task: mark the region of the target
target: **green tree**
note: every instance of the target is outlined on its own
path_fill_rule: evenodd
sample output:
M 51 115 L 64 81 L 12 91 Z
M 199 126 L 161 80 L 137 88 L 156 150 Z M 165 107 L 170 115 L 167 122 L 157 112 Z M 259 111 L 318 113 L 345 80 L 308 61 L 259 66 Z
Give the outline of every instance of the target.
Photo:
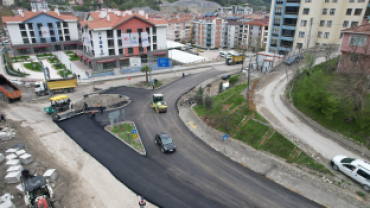
M 211 97 L 208 95 L 206 95 L 204 99 L 204 101 L 205 109 L 210 110 L 212 109 L 212 105 L 213 101 Z
M 146 74 L 146 82 L 148 85 L 148 72 L 152 71 L 152 68 L 147 65 L 146 65 L 141 68 L 141 72 Z
M 194 99 L 196 103 L 198 106 L 203 105 L 203 90 L 202 86 L 200 86 L 197 91 L 194 97 Z
M 326 118 L 331 122 L 329 123 L 331 123 L 333 116 L 337 111 L 338 113 L 338 104 L 339 102 L 337 97 L 332 95 L 330 97 L 329 95 L 326 99 L 325 105 L 323 106 L 322 113 L 324 113 Z

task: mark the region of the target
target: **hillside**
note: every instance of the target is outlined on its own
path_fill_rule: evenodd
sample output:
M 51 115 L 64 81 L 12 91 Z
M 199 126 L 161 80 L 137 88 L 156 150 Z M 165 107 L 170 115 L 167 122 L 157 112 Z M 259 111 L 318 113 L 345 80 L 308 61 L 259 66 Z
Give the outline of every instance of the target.
M 209 0 L 215 2 L 222 6 L 240 5 L 243 5 L 247 3 L 255 9 L 260 9 L 260 6 L 266 6 L 266 9 L 270 10 L 271 0 Z

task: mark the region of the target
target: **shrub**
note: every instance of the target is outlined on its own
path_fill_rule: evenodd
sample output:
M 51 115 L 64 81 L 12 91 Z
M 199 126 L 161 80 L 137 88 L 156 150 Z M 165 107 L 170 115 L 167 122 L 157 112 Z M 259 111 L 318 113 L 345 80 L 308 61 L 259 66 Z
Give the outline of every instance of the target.
M 154 83 L 157 84 L 159 82 L 158 79 L 154 79 Z
M 196 104 L 200 106 L 201 105 L 203 105 L 203 88 L 200 86 L 197 91 L 195 97 L 194 95 L 194 99 L 196 103 Z
M 221 94 L 223 90 L 223 83 L 221 80 L 219 83 L 218 94 Z
M 205 109 L 210 110 L 212 109 L 212 98 L 208 95 L 206 95 L 204 99 L 204 101 Z
M 233 76 L 229 78 L 229 82 L 231 86 L 234 86 L 236 82 L 237 84 L 238 80 L 238 76 Z

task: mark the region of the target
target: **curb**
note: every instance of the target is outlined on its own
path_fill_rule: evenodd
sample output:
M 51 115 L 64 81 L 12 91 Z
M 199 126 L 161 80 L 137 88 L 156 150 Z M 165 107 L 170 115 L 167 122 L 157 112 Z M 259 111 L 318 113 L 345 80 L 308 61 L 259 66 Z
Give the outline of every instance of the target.
M 293 80 L 289 80 L 291 81 L 287 84 L 287 87 L 284 92 L 283 98 L 281 99 L 287 108 L 301 120 L 307 125 L 309 126 L 317 132 L 334 141 L 346 149 L 359 154 L 367 158 L 368 160 L 370 157 L 370 150 L 369 150 L 365 147 L 357 144 L 352 141 L 351 141 L 346 137 L 338 133 L 333 132 L 330 130 L 324 127 L 312 119 L 307 116 L 302 112 L 295 107 L 293 103 L 293 101 L 288 100 L 285 93 L 289 92 L 291 98 L 289 99 L 293 100 L 293 98 L 291 94 L 290 93 L 290 89 L 288 89 L 288 86 L 290 86 Z
M 138 153 L 143 156 L 146 156 L 147 154 L 145 147 L 142 141 L 136 126 L 134 122 L 133 121 L 129 121 L 128 120 L 121 122 L 114 124 L 114 125 L 118 124 L 122 124 L 131 122 L 134 126 L 135 129 L 137 130 L 138 138 L 140 141 L 143 147 L 144 151 L 144 153 L 141 152 L 132 147 L 132 146 L 125 141 L 118 137 L 113 133 L 107 130 L 107 127 L 112 125 L 108 125 L 104 127 L 105 132 L 106 131 L 115 137 L 123 143 L 125 144 L 132 149 Z

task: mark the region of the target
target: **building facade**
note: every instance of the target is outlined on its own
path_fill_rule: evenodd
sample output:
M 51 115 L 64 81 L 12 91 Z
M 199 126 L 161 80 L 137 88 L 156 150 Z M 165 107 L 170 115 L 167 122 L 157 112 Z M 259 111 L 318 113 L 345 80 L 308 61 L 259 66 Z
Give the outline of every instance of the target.
M 49 11 L 48 3 L 44 0 L 30 0 L 31 8 L 31 10 L 40 11 L 45 11 L 43 10 Z
M 230 7 L 222 7 L 218 8 L 217 13 L 218 11 L 218 15 L 223 17 L 228 15 L 239 14 L 249 15 L 253 14 L 253 8 L 248 6 L 241 6 L 233 5 Z
M 60 12 L 43 12 L 29 11 L 27 12 L 19 12 L 19 15 L 7 17 L 6 16 L 2 17 L 3 24 L 6 34 L 10 41 L 15 55 L 23 54 L 40 53 L 48 51 L 63 50 L 70 48 L 75 49 L 77 46 L 79 38 L 77 28 L 77 17 L 58 14 Z M 49 32 L 49 37 L 43 37 L 42 32 L 42 27 L 47 27 Z
M 2 5 L 5 6 L 9 6 L 14 5 L 14 0 L 2 0 Z
M 338 72 L 353 73 L 370 74 L 370 24 L 365 24 L 363 25 L 344 30 L 342 30 L 343 38 L 340 47 L 341 54 L 340 59 L 338 66 Z
M 222 47 L 221 44 L 222 32 L 224 28 L 224 22 L 225 20 L 217 16 L 217 13 L 206 13 L 204 16 L 195 18 L 192 23 L 192 43 L 198 47 L 206 49 L 214 49 Z
M 190 42 L 191 38 L 191 26 L 192 18 L 184 17 L 176 17 L 167 20 L 168 24 L 167 31 L 167 40 L 173 41 L 176 42 Z
M 134 13 L 131 11 L 118 11 L 110 12 L 103 11 L 99 12 L 91 12 L 87 18 L 87 20 L 80 21 L 80 33 L 81 41 L 84 43 L 83 50 L 78 52 L 82 62 L 94 71 L 128 67 L 130 64 L 130 58 L 137 58 L 141 60 L 141 63 L 147 63 L 149 59 L 161 57 L 167 57 L 166 35 L 167 21 L 164 19 L 154 19 L 150 18 L 144 12 Z M 133 33 L 139 33 L 139 46 L 124 48 L 122 44 L 122 38 L 123 34 L 130 34 Z M 149 46 L 143 48 L 141 41 L 141 32 L 148 32 Z M 85 38 L 89 39 L 91 43 L 86 43 Z M 88 34 L 88 37 L 83 37 L 83 34 Z
M 288 53 L 297 50 L 332 44 L 339 46 L 341 39 L 341 30 L 358 25 L 363 23 L 369 13 L 369 2 L 364 0 L 324 0 L 319 2 L 312 0 L 273 0 L 271 6 L 270 20 L 269 24 L 270 26 L 267 51 L 282 54 Z

